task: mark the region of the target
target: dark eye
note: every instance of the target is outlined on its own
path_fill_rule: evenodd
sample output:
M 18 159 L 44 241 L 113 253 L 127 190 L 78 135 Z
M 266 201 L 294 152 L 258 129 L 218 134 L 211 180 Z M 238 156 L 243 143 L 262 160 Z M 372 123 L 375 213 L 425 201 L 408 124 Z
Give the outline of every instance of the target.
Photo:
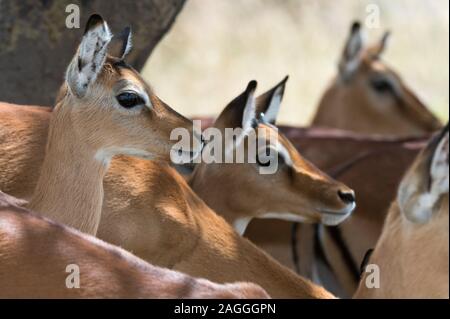
M 125 108 L 130 108 L 134 107 L 138 105 L 141 105 L 145 103 L 143 99 L 137 94 L 130 92 L 125 92 L 120 94 L 116 97 L 116 98 L 120 105 Z
M 393 90 L 393 88 L 391 84 L 388 80 L 381 78 L 377 79 L 375 79 L 371 80 L 371 85 L 374 90 L 380 93 L 392 92 Z

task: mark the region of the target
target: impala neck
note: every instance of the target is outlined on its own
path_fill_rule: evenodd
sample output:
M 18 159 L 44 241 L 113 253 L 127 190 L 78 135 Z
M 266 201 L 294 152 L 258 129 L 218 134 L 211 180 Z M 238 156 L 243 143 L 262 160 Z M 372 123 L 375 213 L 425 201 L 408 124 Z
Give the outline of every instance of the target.
M 29 208 L 42 214 L 56 221 L 73 227 L 85 233 L 95 235 L 100 221 L 103 196 L 103 178 L 107 170 L 107 163 L 96 159 L 96 151 L 87 147 L 76 137 L 76 132 L 70 125 L 59 120 L 55 114 L 51 120 L 46 152 L 39 179 L 30 203 Z
M 213 179 L 202 172 L 196 172 L 189 181 L 189 185 L 200 198 L 211 208 L 222 217 L 241 235 L 244 233 L 249 223 L 254 217 L 254 213 L 245 208 L 245 202 L 242 206 L 241 199 L 236 194 L 236 192 L 223 192 L 223 189 L 227 189 L 227 185 L 217 184 L 212 185 L 206 181 Z M 216 186 L 222 188 L 217 190 Z

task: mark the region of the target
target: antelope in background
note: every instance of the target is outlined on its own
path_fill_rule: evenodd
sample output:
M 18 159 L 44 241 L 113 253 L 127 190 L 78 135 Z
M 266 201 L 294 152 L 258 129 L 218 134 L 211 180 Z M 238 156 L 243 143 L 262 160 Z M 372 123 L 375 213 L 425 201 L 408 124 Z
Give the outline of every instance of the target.
M 38 216 L 19 206 L 24 203 L 1 192 L 0 194 L 0 298 L 265 298 L 269 296 L 259 287 L 250 283 L 239 283 L 222 285 L 213 283 L 207 280 L 194 278 L 177 272 L 153 266 L 124 250 L 70 228 Z M 69 265 L 79 266 L 80 274 L 79 288 L 68 288 L 66 281 L 69 274 L 66 270 Z
M 367 288 L 366 281 L 369 272 L 364 272 L 354 298 L 449 298 L 449 129 L 448 125 L 440 134 L 435 136 L 419 155 L 403 179 L 398 190 L 397 197 L 389 211 L 379 240 L 370 258 L 369 263 L 379 266 L 379 288 Z
M 275 152 L 270 156 L 278 158 L 278 169 L 272 174 L 260 174 L 258 168 L 268 165 L 257 159 L 254 163 L 247 161 L 243 163 L 207 163 L 203 161 L 196 165 L 188 185 L 204 200 L 206 204 L 223 217 L 242 235 L 250 221 L 254 218 L 268 218 L 323 223 L 327 225 L 334 225 L 338 224 L 347 218 L 355 207 L 355 199 L 354 192 L 346 186 L 331 179 L 302 157 L 292 144 L 274 125 L 280 106 L 288 77 L 267 92 L 257 98 L 256 103 L 257 122 L 253 124 L 257 128 L 257 132 L 264 131 L 264 152 L 269 153 L 269 147 Z M 242 128 L 246 105 L 240 100 L 244 97 L 241 95 L 230 103 L 223 111 L 212 126 L 220 130 L 225 137 L 225 128 Z M 222 154 L 235 151 L 240 146 L 232 144 L 223 139 L 222 144 Z M 245 152 L 249 146 L 244 142 Z M 270 140 L 271 135 L 276 138 Z
M 105 241 L 122 247 L 149 262 L 158 266 L 174 269 L 196 277 L 202 277 L 219 283 L 245 281 L 257 283 L 274 298 L 333 298 L 330 293 L 306 280 L 280 264 L 235 232 L 232 227 L 205 204 L 190 188 L 183 177 L 169 166 L 131 157 L 117 156 L 112 160 L 104 179 L 104 195 L 102 214 L 97 236 Z M 19 193 L 28 199 L 36 182 L 28 173 L 38 170 L 42 164 L 49 120 L 52 112 L 34 108 L 14 106 L 18 110 L 14 115 L 10 114 L 9 118 L 1 117 L 0 121 L 17 122 L 4 136 L 3 141 L 14 141 L 7 158 L 12 161 L 4 161 L 0 154 L 1 167 L 6 168 L 7 176 L 0 178 L 0 187 L 9 193 L 15 195 Z M 246 90 L 238 99 L 237 110 L 249 106 L 247 114 L 251 114 L 247 124 L 255 122 L 256 114 L 253 108 L 256 82 L 251 82 Z M 329 186 L 336 191 L 337 184 L 329 179 Z
M 100 221 L 103 196 L 103 179 L 112 157 L 118 154 L 125 154 L 158 160 L 167 159 L 171 148 L 174 144 L 169 138 L 172 128 L 183 127 L 192 132 L 191 122 L 179 115 L 159 100 L 136 72 L 123 61 L 130 49 L 130 29 L 126 29 L 121 44 L 122 49 L 118 58 L 107 55 L 112 36 L 106 23 L 99 15 L 92 15 L 89 19 L 81 44 L 67 69 L 66 76 L 50 119 L 45 154 L 34 193 L 29 204 L 29 208 L 54 220 L 73 227 L 83 232 L 95 235 Z M 21 111 L 12 106 L 2 108 L 3 118 L 0 134 L 7 137 L 10 129 L 16 130 L 17 118 Z M 11 143 L 13 148 L 17 136 L 11 139 L 6 139 L 6 151 Z M 6 160 L 11 160 L 12 152 L 6 152 Z M 26 136 L 34 132 L 24 132 Z
M 434 132 L 442 127 L 441 123 L 428 109 L 405 83 L 397 73 L 381 60 L 382 54 L 386 48 L 390 32 L 385 33 L 380 41 L 370 46 L 364 46 L 360 22 L 355 22 L 352 26 L 339 63 L 338 74 L 332 81 L 323 94 L 312 122 L 312 126 L 318 126 L 335 128 L 363 133 L 372 134 L 404 136 L 421 135 Z

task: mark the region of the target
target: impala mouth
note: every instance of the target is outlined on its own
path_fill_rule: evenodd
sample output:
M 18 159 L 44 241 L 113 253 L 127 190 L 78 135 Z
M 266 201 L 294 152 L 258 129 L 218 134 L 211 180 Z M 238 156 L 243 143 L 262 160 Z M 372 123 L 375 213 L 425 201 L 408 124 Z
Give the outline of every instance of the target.
M 292 222 L 307 223 L 317 223 L 319 222 L 327 226 L 335 226 L 339 224 L 349 217 L 353 211 L 356 206 L 356 203 L 351 203 L 341 210 L 314 209 L 309 208 L 305 208 L 301 214 L 297 213 L 283 212 L 269 212 L 257 217 L 259 218 L 268 219 L 266 218 L 283 220 Z
M 321 209 L 323 210 L 319 210 L 321 218 L 321 222 L 325 225 L 330 226 L 335 226 L 341 223 L 349 217 L 357 205 L 353 202 L 345 207 L 344 209 L 337 211 L 327 210 Z

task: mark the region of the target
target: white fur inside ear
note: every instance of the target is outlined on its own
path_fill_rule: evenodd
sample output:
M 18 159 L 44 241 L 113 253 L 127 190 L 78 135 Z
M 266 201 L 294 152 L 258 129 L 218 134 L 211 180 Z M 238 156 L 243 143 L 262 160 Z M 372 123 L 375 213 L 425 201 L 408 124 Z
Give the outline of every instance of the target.
M 346 57 L 350 60 L 352 60 L 356 58 L 359 54 L 362 48 L 362 42 L 363 44 L 362 36 L 361 32 L 357 32 L 351 36 L 348 42 L 346 50 Z
M 431 192 L 437 195 L 449 192 L 449 142 L 449 137 L 448 133 L 442 139 L 439 143 L 433 156 L 431 164 L 430 173 L 432 183 L 431 188 Z
M 428 222 L 430 219 L 433 211 L 433 207 L 436 202 L 438 198 L 435 194 L 431 193 L 424 193 L 419 196 L 412 207 L 411 206 L 410 211 L 407 215 L 411 219 L 416 222 L 423 223 Z
M 132 48 L 132 33 L 130 32 L 128 36 L 126 46 L 123 54 L 121 58 L 122 59 L 123 59 L 128 55 Z
M 357 70 L 360 64 L 360 53 L 363 47 L 364 40 L 364 36 L 361 31 L 360 31 L 351 35 L 347 43 L 344 54 L 340 63 L 340 71 L 342 72 L 342 76 L 347 79 Z
M 252 127 L 252 123 L 256 118 L 256 104 L 254 96 L 254 92 L 249 92 L 245 108 L 243 114 L 242 123 L 242 127 L 244 131 Z
M 66 79 L 72 91 L 79 96 L 83 96 L 86 92 L 90 84 L 94 82 L 102 68 L 106 58 L 108 43 L 112 40 L 112 35 L 106 22 L 105 22 L 86 32 L 81 41 L 77 54 L 72 61 L 66 74 Z
M 275 123 L 277 117 L 279 112 L 282 99 L 283 95 L 283 86 L 279 86 L 275 91 L 273 95 L 272 96 L 269 106 L 264 114 L 264 120 L 269 122 L 271 123 Z

